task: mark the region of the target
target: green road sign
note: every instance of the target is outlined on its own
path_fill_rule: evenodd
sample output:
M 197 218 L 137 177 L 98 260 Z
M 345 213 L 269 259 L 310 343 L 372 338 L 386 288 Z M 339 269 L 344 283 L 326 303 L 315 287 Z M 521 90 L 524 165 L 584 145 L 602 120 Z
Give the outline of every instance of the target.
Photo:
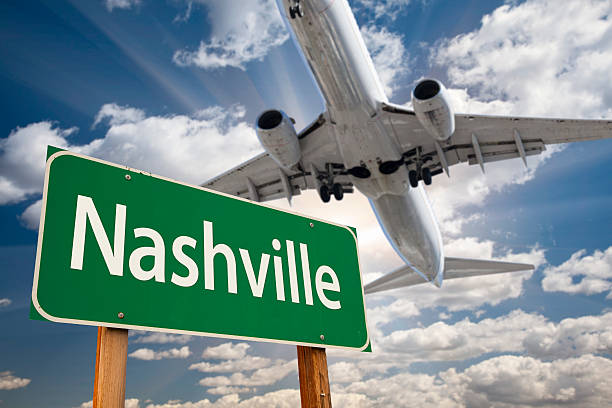
M 36 310 L 43 318 L 57 322 L 150 330 L 362 350 L 369 344 L 355 233 L 347 227 L 330 223 L 170 180 L 147 173 L 65 151 L 53 153 L 47 162 L 32 300 Z

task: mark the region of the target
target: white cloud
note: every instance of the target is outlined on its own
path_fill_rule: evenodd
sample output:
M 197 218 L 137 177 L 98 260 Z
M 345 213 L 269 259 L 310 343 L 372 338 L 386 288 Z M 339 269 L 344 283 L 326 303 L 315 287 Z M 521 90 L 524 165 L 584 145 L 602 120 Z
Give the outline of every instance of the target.
M 189 366 L 189 370 L 196 370 L 202 372 L 218 373 L 225 372 L 249 371 L 270 366 L 273 362 L 272 360 L 264 357 L 254 356 L 250 356 L 246 356 L 231 360 L 226 360 L 219 363 L 202 362 L 193 364 Z
M 399 13 L 405 9 L 414 0 L 358 0 L 358 3 L 360 3 L 365 7 L 365 11 L 372 13 L 374 18 L 379 19 L 383 17 L 387 18 L 391 20 L 395 20 Z M 423 2 L 427 0 L 419 0 Z
M 21 388 L 26 387 L 31 381 L 30 379 L 24 378 L 15 377 L 10 371 L 0 372 L 0 390 L 9 390 Z
M 182 115 L 145 117 L 140 110 L 111 104 L 102 106 L 96 121 L 108 120 L 109 128 L 104 138 L 94 140 L 86 145 L 70 144 L 69 138 L 77 128 L 61 129 L 51 122 L 37 122 L 13 130 L 6 139 L 0 139 L 0 205 L 19 202 L 42 193 L 47 144 L 89 155 L 193 184 L 198 184 L 228 168 L 249 158 L 261 150 L 253 129 L 242 120 L 245 113 L 243 106 L 235 106 L 225 109 L 214 107 L 196 113 L 193 117 Z M 34 202 L 22 215 L 21 220 L 28 227 L 36 229 L 40 212 L 40 203 Z
M 409 72 L 409 56 L 403 44 L 401 35 L 389 32 L 385 27 L 370 26 L 361 27 L 361 33 L 365 43 L 370 53 L 379 77 L 384 87 L 387 96 L 391 97 L 393 93 L 398 87 L 398 81 Z
M 211 359 L 227 360 L 240 359 L 245 357 L 247 351 L 250 347 L 250 345 L 246 343 L 239 343 L 235 344 L 230 342 L 211 347 L 207 347 L 203 352 L 201 357 Z
M 234 67 L 245 70 L 245 64 L 251 61 L 263 59 L 272 48 L 277 47 L 284 43 L 289 37 L 274 0 L 264 0 L 244 2 L 239 0 L 218 1 L 199 0 L 207 6 L 209 20 L 212 26 L 212 33 L 209 41 L 202 41 L 197 50 L 191 51 L 185 49 L 176 51 L 173 57 L 173 61 L 180 66 L 188 66 L 192 65 L 207 69 Z M 235 18 L 238 9 L 240 18 Z
M 136 108 L 132 108 L 128 106 L 120 106 L 114 103 L 110 103 L 102 106 L 102 107 L 96 116 L 92 127 L 94 127 L 101 123 L 103 120 L 108 119 L 109 125 L 112 126 L 122 125 L 122 124 L 139 122 L 145 119 L 145 112 Z
M 243 400 L 236 394 L 226 395 L 213 402 L 207 399 L 193 402 L 169 401 L 163 404 L 149 404 L 145 408 L 227 408 L 231 407 L 246 408 L 262 408 L 266 407 L 285 408 L 292 408 L 300 405 L 300 398 L 299 391 L 294 389 L 285 389 L 267 393 L 263 395 L 256 396 Z
M 188 346 L 184 346 L 179 349 L 175 348 L 170 349 L 161 351 L 155 351 L 151 349 L 145 348 L 138 349 L 128 355 L 130 357 L 142 360 L 158 360 L 170 358 L 175 358 L 184 359 L 190 356 L 191 352 Z
M 193 339 L 193 336 L 188 335 L 168 334 L 169 333 L 153 332 L 149 333 L 143 332 L 138 332 L 139 336 L 129 342 L 133 343 L 144 343 L 165 344 L 172 343 L 181 344 L 185 344 Z M 132 331 L 129 332 L 132 334 Z
M 330 365 L 328 369 L 329 373 L 329 379 L 330 383 L 349 383 L 359 381 L 363 378 L 363 374 L 360 368 L 354 363 L 342 361 Z
M 516 310 L 507 315 L 492 319 L 485 319 L 474 323 L 467 318 L 453 324 L 438 322 L 427 327 L 395 331 L 377 341 L 377 345 L 383 352 L 403 354 L 404 358 L 414 361 L 440 361 L 463 360 L 489 353 L 502 352 L 526 352 L 533 356 L 540 358 L 568 357 L 594 353 L 610 353 L 612 349 L 612 313 L 607 313 L 600 316 L 591 316 L 564 319 L 557 324 L 549 321 L 542 315 Z
M 10 299 L 6 298 L 0 298 L 0 308 L 9 306 L 12 302 Z
M 587 355 L 576 358 L 546 362 L 531 357 L 503 356 L 492 358 L 469 367 L 463 372 L 459 373 L 453 368 L 434 375 L 402 373 L 384 378 L 374 378 L 344 386 L 337 386 L 332 391 L 332 399 L 335 394 L 351 393 L 364 396 L 361 406 L 373 407 L 386 406 L 405 406 L 407 401 L 418 401 L 419 407 L 455 407 L 459 406 L 482 407 L 555 407 L 560 405 L 572 407 L 599 407 L 608 403 L 612 398 L 612 361 L 605 358 Z
M 289 374 L 297 371 L 297 360 L 287 361 L 281 360 L 277 360 L 274 364 L 268 367 L 255 370 L 252 374 L 246 375 L 240 372 L 235 373 L 229 376 L 216 376 L 206 377 L 200 380 L 199 384 L 203 386 L 210 387 L 235 386 L 244 386 L 248 387 L 257 386 L 267 386 L 272 385 L 283 379 Z
M 29 229 L 33 230 L 37 230 L 39 227 L 41 213 L 42 207 L 42 200 L 37 200 L 26 208 L 26 209 L 19 217 L 22 225 Z
M 0 139 L 0 205 L 15 203 L 35 194 L 39 194 L 42 190 L 47 145 L 52 145 L 57 147 L 64 148 L 68 146 L 68 137 L 78 130 L 77 128 L 59 129 L 54 123 L 47 121 L 30 124 L 24 127 L 18 127 L 10 133 L 7 138 Z
M 207 389 L 207 393 L 218 395 L 239 394 L 244 393 L 248 393 L 255 392 L 256 388 L 241 387 L 223 386 L 215 387 Z
M 110 12 L 114 9 L 130 9 L 130 8 L 138 6 L 141 2 L 141 0 L 104 0 L 105 5 L 108 11 Z
M 506 113 L 553 116 L 589 117 L 612 116 L 612 93 L 609 85 L 612 81 L 612 27 L 608 20 L 612 7 L 609 1 L 593 0 L 567 0 L 560 8 L 557 2 L 548 0 L 533 0 L 519 3 L 511 2 L 498 8 L 492 13 L 483 17 L 481 27 L 477 30 L 441 42 L 433 53 L 433 62 L 447 69 L 448 75 L 453 87 L 466 89 L 477 98 L 475 109 L 479 110 L 489 105 L 501 109 L 496 113 Z
M 130 398 L 125 400 L 125 404 L 124 408 L 140 408 L 139 400 L 135 398 Z M 93 401 L 83 402 L 79 407 L 80 408 L 93 408 Z
M 587 255 L 585 249 L 574 253 L 566 262 L 558 266 L 550 266 L 544 270 L 544 278 L 542 281 L 542 287 L 544 291 L 551 292 L 562 292 L 574 294 L 582 293 L 588 295 L 605 292 L 609 292 L 609 298 L 612 287 L 612 246 L 604 251 L 595 250 L 592 255 Z

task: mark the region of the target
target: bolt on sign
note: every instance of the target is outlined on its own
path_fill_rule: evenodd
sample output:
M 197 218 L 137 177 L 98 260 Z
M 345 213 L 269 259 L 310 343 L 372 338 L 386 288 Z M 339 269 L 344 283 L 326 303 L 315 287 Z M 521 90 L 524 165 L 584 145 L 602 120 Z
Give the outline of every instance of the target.
M 355 232 L 350 228 L 267 206 L 66 151 L 56 151 L 47 161 L 32 299 L 33 317 L 58 322 L 277 342 L 282 343 L 364 350 L 369 342 Z

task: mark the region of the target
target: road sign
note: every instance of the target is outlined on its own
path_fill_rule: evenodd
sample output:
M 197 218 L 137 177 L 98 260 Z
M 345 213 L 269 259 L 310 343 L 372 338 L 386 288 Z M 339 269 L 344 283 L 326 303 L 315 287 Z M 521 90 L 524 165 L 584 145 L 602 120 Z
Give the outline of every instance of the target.
M 36 310 L 43 318 L 57 322 L 150 330 L 362 350 L 369 344 L 355 233 L 350 228 L 241 199 L 66 151 L 53 153 L 47 162 L 32 300 Z

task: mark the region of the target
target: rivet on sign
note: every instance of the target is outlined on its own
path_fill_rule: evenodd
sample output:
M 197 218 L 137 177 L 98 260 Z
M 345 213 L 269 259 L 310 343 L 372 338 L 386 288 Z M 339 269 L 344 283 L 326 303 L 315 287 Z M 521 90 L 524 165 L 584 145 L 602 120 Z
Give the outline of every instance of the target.
M 131 175 L 127 174 L 126 173 L 125 178 L 127 181 L 131 180 Z
M 314 226 L 314 225 L 311 221 L 310 226 L 312 229 Z
M 121 319 L 123 319 L 125 315 L 124 314 L 123 312 L 119 312 L 118 314 L 118 318 Z
M 325 338 L 323 334 L 321 334 L 320 337 L 321 340 L 325 340 Z

